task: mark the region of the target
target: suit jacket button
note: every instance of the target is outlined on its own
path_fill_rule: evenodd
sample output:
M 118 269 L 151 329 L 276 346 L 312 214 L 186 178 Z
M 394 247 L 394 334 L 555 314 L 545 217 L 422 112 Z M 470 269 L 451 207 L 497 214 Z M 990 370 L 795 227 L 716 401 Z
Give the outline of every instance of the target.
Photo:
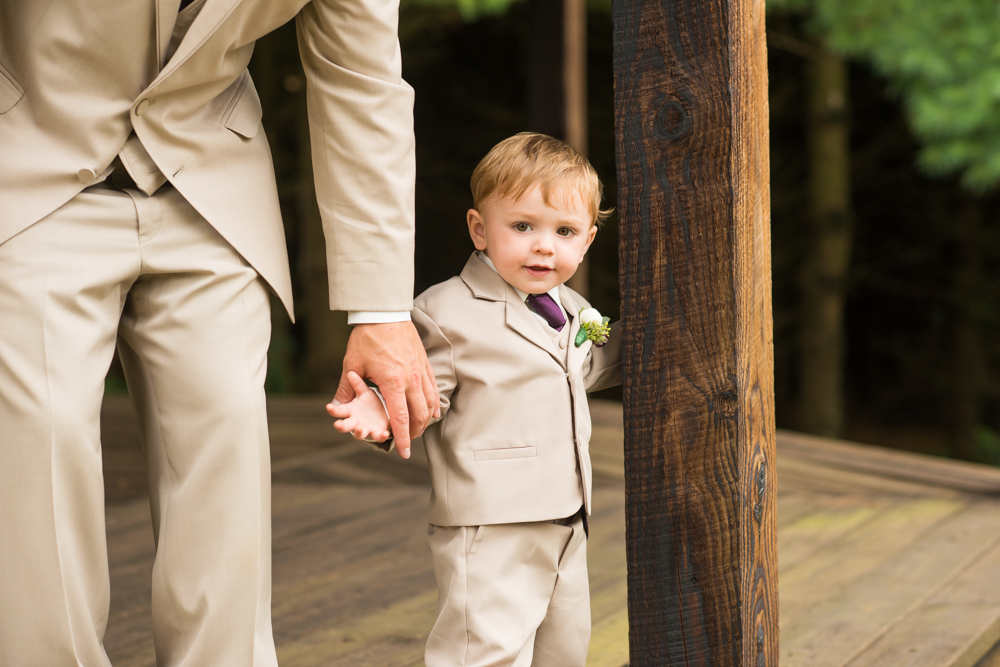
M 565 349 L 567 344 L 566 339 L 562 337 L 559 341 L 559 346 L 561 349 Z
M 134 109 L 136 116 L 142 116 L 147 110 L 151 103 L 149 99 L 143 99 L 136 105 Z
M 79 170 L 77 174 L 78 179 L 85 184 L 89 184 L 95 180 L 97 176 L 97 173 L 93 169 L 85 168 Z

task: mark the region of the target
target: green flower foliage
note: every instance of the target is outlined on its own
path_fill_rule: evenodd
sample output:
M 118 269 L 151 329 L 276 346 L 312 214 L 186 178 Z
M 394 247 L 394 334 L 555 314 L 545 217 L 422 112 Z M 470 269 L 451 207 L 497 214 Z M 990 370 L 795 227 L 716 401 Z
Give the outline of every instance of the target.
M 768 0 L 769 8 L 805 13 L 809 27 L 829 50 L 868 62 L 891 83 L 903 101 L 913 133 L 923 145 L 918 161 L 923 168 L 934 174 L 960 173 L 963 185 L 979 193 L 1000 184 L 1000 4 L 994 0 Z

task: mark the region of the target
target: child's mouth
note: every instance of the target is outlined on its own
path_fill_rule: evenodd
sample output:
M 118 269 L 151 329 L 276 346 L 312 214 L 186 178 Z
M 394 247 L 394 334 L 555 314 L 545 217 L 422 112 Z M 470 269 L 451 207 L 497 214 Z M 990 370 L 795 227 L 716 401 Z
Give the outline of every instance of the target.
M 530 275 L 538 277 L 544 276 L 553 270 L 551 267 L 539 266 L 525 266 L 526 270 L 528 271 Z

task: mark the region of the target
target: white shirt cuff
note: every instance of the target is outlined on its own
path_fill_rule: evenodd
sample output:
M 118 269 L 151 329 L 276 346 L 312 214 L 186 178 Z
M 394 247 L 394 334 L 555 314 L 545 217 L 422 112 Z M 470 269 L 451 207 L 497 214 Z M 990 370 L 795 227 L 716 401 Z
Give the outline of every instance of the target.
M 379 323 L 404 322 L 411 321 L 410 311 L 349 311 L 348 316 L 348 325 Z

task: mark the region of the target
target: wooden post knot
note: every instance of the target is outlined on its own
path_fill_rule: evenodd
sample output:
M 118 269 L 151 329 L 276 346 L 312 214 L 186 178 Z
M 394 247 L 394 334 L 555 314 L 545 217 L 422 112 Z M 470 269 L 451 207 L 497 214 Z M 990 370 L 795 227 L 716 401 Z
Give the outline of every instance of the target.
M 763 514 L 763 506 L 767 483 L 766 468 L 766 464 L 762 461 L 758 467 L 756 476 L 757 496 L 757 501 L 754 506 L 753 513 L 755 521 L 759 524 L 761 523 Z
M 736 416 L 739 410 L 739 403 L 737 395 L 733 390 L 724 390 L 719 392 L 716 396 L 715 402 L 719 412 L 727 419 L 731 419 Z
M 690 130 L 690 116 L 680 101 L 668 98 L 664 93 L 657 94 L 656 103 L 658 109 L 653 130 L 656 137 L 664 142 L 671 142 L 686 136 Z

